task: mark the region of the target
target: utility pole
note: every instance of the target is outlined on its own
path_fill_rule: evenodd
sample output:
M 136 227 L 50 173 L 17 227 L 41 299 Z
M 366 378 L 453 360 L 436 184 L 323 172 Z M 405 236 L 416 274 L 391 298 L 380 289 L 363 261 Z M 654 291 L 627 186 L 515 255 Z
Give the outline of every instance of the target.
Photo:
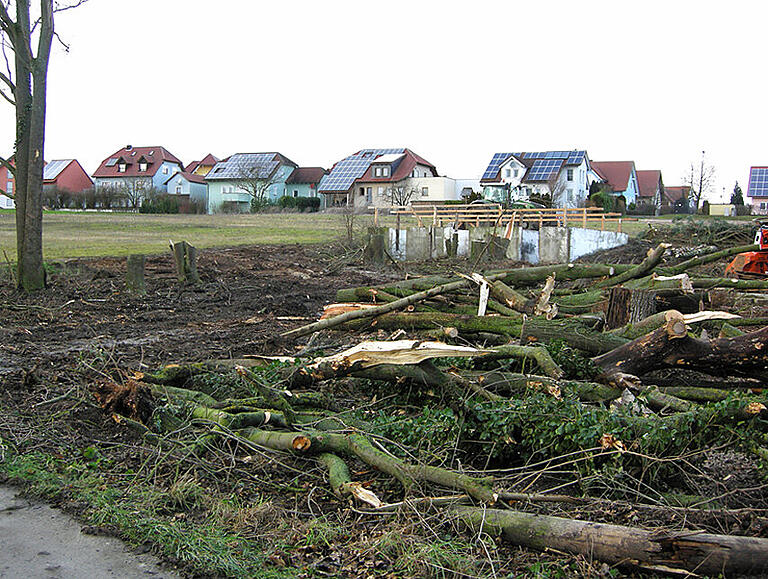
M 704 174 L 705 152 L 706 151 L 702 150 L 702 154 L 700 168 L 698 195 L 698 202 L 702 202 L 703 188 Z M 697 210 L 698 208 L 698 203 L 697 204 Z

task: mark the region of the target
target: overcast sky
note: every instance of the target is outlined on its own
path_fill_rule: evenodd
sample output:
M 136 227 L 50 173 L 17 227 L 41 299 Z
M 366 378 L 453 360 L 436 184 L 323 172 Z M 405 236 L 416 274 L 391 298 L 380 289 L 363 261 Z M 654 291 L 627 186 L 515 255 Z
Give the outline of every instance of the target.
M 441 175 L 478 179 L 495 151 L 586 149 L 592 160 L 634 160 L 638 169 L 662 169 L 665 185 L 681 184 L 691 162 L 699 163 L 702 151 L 718 173 L 714 201 L 739 181 L 745 192 L 750 165 L 768 165 L 765 64 L 768 3 L 755 1 L 549 1 L 544 2 L 395 0 L 285 0 L 274 2 L 242 0 L 90 0 L 84 7 L 57 15 L 57 30 L 71 50 L 56 49 L 50 64 L 46 159 L 77 157 L 90 173 L 100 161 L 124 145 L 163 145 L 186 164 L 210 152 L 222 158 L 236 152 L 279 151 L 302 166 L 328 166 L 361 148 L 407 146 L 436 165 Z M 13 147 L 13 109 L 0 103 L 0 129 L 8 152 Z

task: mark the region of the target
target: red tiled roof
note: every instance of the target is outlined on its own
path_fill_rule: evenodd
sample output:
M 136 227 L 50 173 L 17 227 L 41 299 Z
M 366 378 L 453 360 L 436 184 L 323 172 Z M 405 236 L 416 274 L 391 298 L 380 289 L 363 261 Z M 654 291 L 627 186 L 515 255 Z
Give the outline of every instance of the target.
M 366 172 L 358 181 L 361 182 L 377 182 L 394 183 L 402 180 L 410 176 L 417 164 L 426 166 L 430 168 L 433 176 L 437 176 L 437 171 L 434 165 L 427 161 L 422 157 L 416 154 L 409 149 L 405 149 L 404 158 L 402 158 L 392 174 L 388 177 L 375 177 L 374 172 L 375 158 L 371 163 L 371 165 Z
M 653 198 L 661 186 L 661 170 L 636 170 L 639 192 L 639 197 L 644 198 Z
M 592 161 L 591 168 L 596 171 L 599 176 L 610 185 L 614 192 L 626 191 L 634 163 L 633 161 L 614 161 L 602 162 Z
M 168 161 L 183 166 L 180 160 L 163 147 L 134 147 L 128 146 L 119 150 L 102 161 L 97 170 L 93 173 L 93 177 L 114 177 L 137 176 L 141 175 L 154 176 L 160 166 L 164 161 Z M 119 162 L 116 162 L 110 166 L 107 165 L 111 159 L 123 160 L 127 166 L 125 172 L 119 172 L 118 168 Z M 143 158 L 148 163 L 147 171 L 143 172 L 139 172 L 139 160 Z
M 673 203 L 680 199 L 688 199 L 690 195 L 691 187 L 689 186 L 666 186 L 664 193 L 664 197 L 669 203 Z
M 194 172 L 201 163 L 199 162 L 201 161 L 193 161 L 190 163 L 185 167 L 184 168 L 184 172 Z
M 191 172 L 183 171 L 174 174 L 165 181 L 164 184 L 167 184 L 170 180 L 179 175 L 183 176 L 187 181 L 196 183 L 207 184 L 204 176 L 193 173 Z
M 212 166 L 216 164 L 219 160 L 218 158 L 213 155 L 209 153 L 199 162 L 199 165 L 208 166 Z
M 312 183 L 317 184 L 328 171 L 321 167 L 297 167 L 286 180 L 286 184 L 299 184 Z

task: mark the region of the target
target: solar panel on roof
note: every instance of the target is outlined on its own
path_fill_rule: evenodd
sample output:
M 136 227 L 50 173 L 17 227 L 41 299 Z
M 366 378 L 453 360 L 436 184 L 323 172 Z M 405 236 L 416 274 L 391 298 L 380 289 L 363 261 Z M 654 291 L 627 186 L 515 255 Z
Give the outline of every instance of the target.
M 547 181 L 553 173 L 557 173 L 563 165 L 563 159 L 537 159 L 531 168 L 526 178 L 527 181 Z
M 768 168 L 760 167 L 752 167 L 750 173 L 750 177 L 748 191 L 748 196 L 759 197 L 763 197 L 768 196 Z
M 364 175 L 371 163 L 378 157 L 385 155 L 406 153 L 404 148 L 390 148 L 386 149 L 364 149 L 336 163 L 329 174 L 325 175 L 321 180 L 318 186 L 318 191 L 322 192 L 327 191 L 348 191 L 355 181 Z
M 495 153 L 491 161 L 483 174 L 482 179 L 494 179 L 498 173 L 500 166 L 513 154 L 509 153 Z

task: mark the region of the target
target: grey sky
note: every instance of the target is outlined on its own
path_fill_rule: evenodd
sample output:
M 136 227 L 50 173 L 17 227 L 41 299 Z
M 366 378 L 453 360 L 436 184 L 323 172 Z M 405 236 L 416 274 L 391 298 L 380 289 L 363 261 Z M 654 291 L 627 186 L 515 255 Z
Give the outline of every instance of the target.
M 186 163 L 210 152 L 221 157 L 237 152 L 278 150 L 301 165 L 326 165 L 361 148 L 407 146 L 436 164 L 442 175 L 478 178 L 495 151 L 586 148 L 593 160 L 635 160 L 638 169 L 661 168 L 666 185 L 680 184 L 691 161 L 698 163 L 702 149 L 717 171 L 716 199 L 725 186 L 728 196 L 737 178 L 745 190 L 750 165 L 768 164 L 763 74 L 768 3 L 703 1 L 457 2 L 422 0 L 353 1 L 137 0 L 92 0 L 79 9 L 58 15 L 57 31 L 72 47 L 68 55 L 58 48 L 51 61 L 46 159 L 77 157 L 91 173 L 103 158 L 124 145 L 164 145 Z M 12 109 L 0 106 L 0 124 L 7 151 L 13 144 Z

